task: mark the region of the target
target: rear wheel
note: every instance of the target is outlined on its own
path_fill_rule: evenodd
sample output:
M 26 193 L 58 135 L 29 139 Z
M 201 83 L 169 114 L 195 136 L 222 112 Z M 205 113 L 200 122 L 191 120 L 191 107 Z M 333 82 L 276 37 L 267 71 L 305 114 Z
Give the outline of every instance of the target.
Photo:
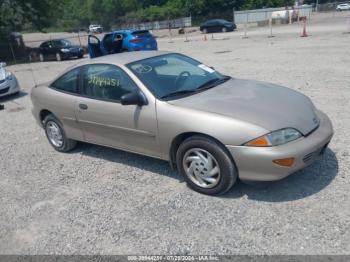
M 222 32 L 227 32 L 227 28 L 225 27 L 223 27 L 222 30 Z
M 44 62 L 44 56 L 41 52 L 39 55 L 39 58 L 40 62 Z
M 46 135 L 50 143 L 54 148 L 56 150 L 60 152 L 67 152 L 71 150 L 76 146 L 77 142 L 73 140 L 67 138 L 64 130 L 61 123 L 60 122 L 53 114 L 50 114 L 44 118 L 44 126 Z
M 223 146 L 208 138 L 200 136 L 194 136 L 185 140 L 180 146 L 176 155 L 176 160 L 178 169 L 185 179 L 188 185 L 197 192 L 210 195 L 218 195 L 227 192 L 237 180 L 237 173 L 235 165 L 226 151 Z
M 203 34 L 207 34 L 208 32 L 206 28 L 205 28 L 202 30 Z

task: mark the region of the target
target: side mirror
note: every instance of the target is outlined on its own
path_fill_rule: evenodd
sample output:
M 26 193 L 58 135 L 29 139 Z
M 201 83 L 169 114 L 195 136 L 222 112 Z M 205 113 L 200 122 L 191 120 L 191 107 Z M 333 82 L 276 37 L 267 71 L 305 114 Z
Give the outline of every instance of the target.
M 8 65 L 4 62 L 0 62 L 0 69 L 2 67 L 6 67 Z
M 121 104 L 124 105 L 135 105 L 142 106 L 147 104 L 147 101 L 143 94 L 142 94 L 138 92 L 136 94 L 136 92 L 134 93 L 130 93 L 126 94 L 121 97 Z

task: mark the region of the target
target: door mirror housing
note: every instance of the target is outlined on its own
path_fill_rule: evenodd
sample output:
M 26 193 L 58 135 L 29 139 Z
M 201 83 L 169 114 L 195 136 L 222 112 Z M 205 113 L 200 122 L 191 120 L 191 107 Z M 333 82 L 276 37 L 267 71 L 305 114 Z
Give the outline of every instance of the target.
M 140 106 L 147 105 L 147 101 L 143 94 L 138 92 L 133 92 L 135 93 L 130 93 L 126 94 L 121 97 L 121 104 L 124 105 L 136 105 Z

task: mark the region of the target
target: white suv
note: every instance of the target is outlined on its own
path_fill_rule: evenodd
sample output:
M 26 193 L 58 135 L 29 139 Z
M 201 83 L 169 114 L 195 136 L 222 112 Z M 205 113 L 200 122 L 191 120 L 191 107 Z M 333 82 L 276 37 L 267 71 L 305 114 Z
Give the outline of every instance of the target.
M 102 33 L 103 31 L 103 30 L 102 26 L 98 25 L 95 25 L 93 24 L 89 26 L 89 33 Z
M 346 3 L 341 4 L 337 5 L 336 9 L 337 11 L 341 11 L 350 10 L 350 4 Z

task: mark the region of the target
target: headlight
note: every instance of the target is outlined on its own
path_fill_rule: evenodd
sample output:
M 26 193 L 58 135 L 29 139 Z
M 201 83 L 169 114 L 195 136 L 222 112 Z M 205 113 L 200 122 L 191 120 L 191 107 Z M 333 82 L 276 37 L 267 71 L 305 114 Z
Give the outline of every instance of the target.
M 286 128 L 284 129 L 278 130 L 265 135 L 257 138 L 248 142 L 243 145 L 247 146 L 264 147 L 281 145 L 297 139 L 301 137 L 302 135 L 300 132 L 295 129 L 291 128 Z
M 60 50 L 63 52 L 69 52 L 71 50 L 64 48 Z
M 12 80 L 12 73 L 8 71 L 6 71 L 6 79 L 8 80 Z

